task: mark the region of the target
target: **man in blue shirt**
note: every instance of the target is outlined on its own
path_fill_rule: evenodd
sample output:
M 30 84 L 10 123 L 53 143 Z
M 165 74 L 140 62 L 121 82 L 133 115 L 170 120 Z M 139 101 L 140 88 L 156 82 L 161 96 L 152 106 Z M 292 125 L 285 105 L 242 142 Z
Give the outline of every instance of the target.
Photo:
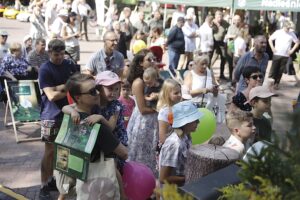
M 104 34 L 103 38 L 104 42 L 104 48 L 93 54 L 86 65 L 86 73 L 96 76 L 99 73 L 108 70 L 108 71 L 112 71 L 119 75 L 121 77 L 123 72 L 124 64 L 124 58 L 122 54 L 119 51 L 115 50 L 117 46 L 119 40 L 117 36 L 114 32 L 110 31 L 109 31 Z
M 234 81 L 238 82 L 237 88 L 237 92 L 241 92 L 247 87 L 247 83 L 242 75 L 244 68 L 250 66 L 257 66 L 260 70 L 264 77 L 265 77 L 266 70 L 268 65 L 269 57 L 267 53 L 266 54 L 267 41 L 264 35 L 259 35 L 255 37 L 254 42 L 254 50 L 248 52 L 241 57 L 238 62 L 235 69 L 234 74 Z
M 42 139 L 45 143 L 45 150 L 41 165 L 41 180 L 40 199 L 50 199 L 51 197 L 49 191 L 56 188 L 55 180 L 52 178 L 53 174 L 54 147 L 53 143 L 59 130 L 63 115 L 62 110 L 61 112 L 62 107 L 68 104 L 68 101 L 66 95 L 65 84 L 68 79 L 76 70 L 76 69 L 73 63 L 69 61 L 64 59 L 65 45 L 63 41 L 57 39 L 51 40 L 48 45 L 48 48 L 50 60 L 41 65 L 39 72 L 39 83 L 42 90 L 41 113 L 41 133 Z

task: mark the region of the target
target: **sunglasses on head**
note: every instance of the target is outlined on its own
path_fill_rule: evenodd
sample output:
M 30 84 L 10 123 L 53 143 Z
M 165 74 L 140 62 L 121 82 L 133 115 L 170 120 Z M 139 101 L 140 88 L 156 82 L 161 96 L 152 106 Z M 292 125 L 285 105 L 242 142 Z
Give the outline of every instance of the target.
M 96 96 L 98 95 L 98 90 L 95 86 L 93 89 L 92 87 L 89 91 L 88 89 L 88 92 L 80 93 L 80 95 L 89 94 L 87 95 Z
M 261 79 L 263 78 L 263 75 L 259 74 L 260 75 L 254 75 L 250 76 L 252 79 L 257 80 L 258 78 Z

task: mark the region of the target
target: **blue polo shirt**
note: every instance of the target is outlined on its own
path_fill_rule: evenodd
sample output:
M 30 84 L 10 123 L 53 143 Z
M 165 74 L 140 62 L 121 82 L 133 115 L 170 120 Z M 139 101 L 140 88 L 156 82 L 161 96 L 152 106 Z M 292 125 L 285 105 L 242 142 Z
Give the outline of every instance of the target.
M 114 50 L 112 56 L 110 57 L 107 56 L 103 48 L 97 52 L 93 54 L 86 65 L 86 68 L 92 72 L 93 72 L 94 75 L 96 75 L 101 72 L 106 71 L 106 70 L 114 72 L 118 74 L 124 67 L 124 58 L 122 54 L 118 51 Z
M 251 52 L 248 52 L 241 57 L 238 62 L 235 69 L 234 76 L 239 82 L 238 83 L 238 87 L 237 91 L 240 92 L 247 88 L 247 84 L 242 75 L 244 68 L 248 66 L 257 66 L 260 70 L 263 75 L 264 76 L 265 76 L 266 70 L 268 65 L 269 57 L 267 53 L 264 53 L 264 54 L 261 60 L 257 60 L 255 57 L 255 53 L 253 51 L 249 51 Z
M 54 87 L 63 84 L 67 83 L 66 82 L 72 74 L 76 72 L 76 69 L 73 63 L 67 60 L 64 60 L 61 65 L 57 65 L 53 64 L 50 60 L 42 64 L 39 71 L 39 75 L 38 79 L 39 81 L 40 89 L 43 89 L 47 87 Z M 41 99 L 42 97 L 41 106 L 41 120 L 53 120 L 58 121 L 62 119 L 63 115 L 63 114 L 61 110 L 63 106 L 68 105 L 68 102 L 67 97 L 65 97 L 56 101 L 49 101 L 49 100 L 44 92 L 42 92 Z

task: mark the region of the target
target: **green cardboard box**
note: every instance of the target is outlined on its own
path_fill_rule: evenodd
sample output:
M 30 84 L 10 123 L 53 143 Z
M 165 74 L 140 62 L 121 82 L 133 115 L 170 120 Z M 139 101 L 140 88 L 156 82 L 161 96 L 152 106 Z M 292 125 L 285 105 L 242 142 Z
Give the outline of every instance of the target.
M 79 125 L 74 125 L 70 116 L 65 114 L 59 132 L 55 141 L 55 153 L 54 166 L 56 170 L 60 171 L 69 176 L 75 178 L 85 181 L 87 178 L 88 169 L 92 150 L 95 144 L 100 128 L 100 124 L 96 124 L 92 126 L 87 125 L 83 120 Z

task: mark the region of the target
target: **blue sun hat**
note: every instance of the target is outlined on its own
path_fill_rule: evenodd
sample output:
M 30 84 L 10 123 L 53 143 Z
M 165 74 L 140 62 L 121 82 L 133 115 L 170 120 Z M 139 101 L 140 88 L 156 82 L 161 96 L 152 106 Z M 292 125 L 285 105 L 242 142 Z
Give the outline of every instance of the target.
M 172 127 L 174 128 L 178 128 L 183 126 L 194 121 L 198 120 L 204 116 L 204 114 L 198 110 L 198 108 L 190 101 L 184 101 L 174 105 L 172 109 L 173 113 L 173 122 Z

